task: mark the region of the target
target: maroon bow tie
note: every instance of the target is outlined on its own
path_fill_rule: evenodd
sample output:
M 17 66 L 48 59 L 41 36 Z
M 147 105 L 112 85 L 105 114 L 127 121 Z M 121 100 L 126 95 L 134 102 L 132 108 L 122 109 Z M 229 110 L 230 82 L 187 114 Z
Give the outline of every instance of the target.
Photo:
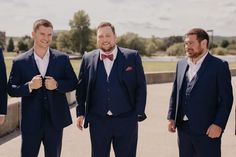
M 110 54 L 101 54 L 101 59 L 103 60 L 107 58 L 112 61 L 113 61 L 113 54 L 112 53 Z

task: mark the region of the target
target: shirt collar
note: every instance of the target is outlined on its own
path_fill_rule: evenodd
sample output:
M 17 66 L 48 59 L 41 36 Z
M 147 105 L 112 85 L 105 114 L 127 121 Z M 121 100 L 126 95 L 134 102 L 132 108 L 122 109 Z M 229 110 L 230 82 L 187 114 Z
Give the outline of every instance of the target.
M 49 48 L 48 48 L 44 57 L 42 58 L 39 57 L 35 51 L 34 49 L 34 56 L 35 60 L 44 60 L 49 58 L 50 53 L 49 52 Z
M 113 61 L 116 59 L 118 50 L 117 46 L 114 47 L 116 48 L 112 49 L 114 50 L 110 52 L 113 54 Z M 102 50 L 100 48 L 100 58 L 102 61 L 101 57 L 101 54 L 107 54 Z
M 193 63 L 189 57 L 187 60 L 188 65 L 192 65 L 193 67 L 193 65 L 200 66 L 206 57 L 209 52 L 206 52 L 208 53 L 204 53 L 206 54 L 204 55 L 198 60 L 196 64 Z

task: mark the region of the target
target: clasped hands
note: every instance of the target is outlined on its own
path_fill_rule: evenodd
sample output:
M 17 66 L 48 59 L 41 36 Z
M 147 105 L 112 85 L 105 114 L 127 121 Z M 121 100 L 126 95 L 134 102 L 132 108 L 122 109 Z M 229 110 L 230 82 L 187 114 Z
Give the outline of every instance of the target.
M 35 75 L 29 83 L 29 87 L 32 91 L 33 89 L 37 89 L 41 88 L 44 85 L 46 89 L 50 90 L 54 90 L 57 89 L 58 83 L 57 85 L 57 81 L 52 77 L 48 76 L 45 76 L 43 79 L 41 75 L 36 75 L 36 77 Z

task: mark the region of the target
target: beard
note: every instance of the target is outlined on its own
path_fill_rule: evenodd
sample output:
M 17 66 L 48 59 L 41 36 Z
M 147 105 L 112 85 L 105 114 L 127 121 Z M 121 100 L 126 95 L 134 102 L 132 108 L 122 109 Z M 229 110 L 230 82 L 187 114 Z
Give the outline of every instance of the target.
M 106 46 L 101 46 L 100 49 L 104 52 L 111 52 L 115 47 L 115 45 L 112 45 L 108 47 Z
M 204 49 L 200 47 L 199 46 L 198 50 L 191 49 L 187 49 L 186 52 L 186 53 L 188 57 L 193 59 L 197 58 L 203 54 L 204 53 Z
M 102 48 L 100 49 L 104 52 L 111 52 L 114 48 L 115 47 L 110 47 L 108 48 Z

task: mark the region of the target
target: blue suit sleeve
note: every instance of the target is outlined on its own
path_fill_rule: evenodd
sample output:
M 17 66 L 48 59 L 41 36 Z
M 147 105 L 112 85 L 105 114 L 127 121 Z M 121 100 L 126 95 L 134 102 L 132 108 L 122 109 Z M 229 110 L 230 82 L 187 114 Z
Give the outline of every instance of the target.
M 1 95 L 0 100 L 0 114 L 6 114 L 7 112 L 7 94 L 6 87 L 7 83 L 6 70 L 4 59 L 2 52 L 0 52 L 0 59 L 1 57 L 0 62 L 0 97 Z
M 77 85 L 77 78 L 75 73 L 71 64 L 68 56 L 67 56 L 63 59 L 65 59 L 65 71 L 64 69 L 65 74 L 63 78 L 64 79 L 58 80 L 57 79 L 58 86 L 57 91 L 61 93 L 64 93 L 69 92 L 75 89 Z
M 18 62 L 17 61 L 13 61 L 13 63 L 11 71 L 8 82 L 7 87 L 8 94 L 13 97 L 18 97 L 29 96 L 30 94 L 28 83 L 29 82 L 24 83 L 26 82 L 23 83 L 21 78 L 21 74 L 20 72 L 21 72 L 19 68 L 19 65 L 17 65 Z
M 231 77 L 229 68 L 227 62 L 223 62 L 219 68 L 219 71 L 217 80 L 218 92 L 219 94 L 218 99 L 219 103 L 217 110 L 216 118 L 214 122 L 214 124 L 215 124 L 219 125 L 222 129 L 224 129 L 228 120 L 230 112 L 232 107 L 233 99 L 233 95 L 231 81 Z
M 136 93 L 136 103 L 138 118 L 139 121 L 146 119 L 145 109 L 146 105 L 147 89 L 146 85 L 146 81 L 144 72 L 142 64 L 141 58 L 137 52 L 136 55 L 136 69 L 137 73 L 136 78 L 137 82 Z
M 76 102 L 77 100 L 76 113 L 77 117 L 83 115 L 85 115 L 85 105 L 87 89 L 86 85 L 85 72 L 85 62 L 83 57 L 81 64 L 80 69 L 80 70 L 78 78 L 78 85 L 76 91 Z

